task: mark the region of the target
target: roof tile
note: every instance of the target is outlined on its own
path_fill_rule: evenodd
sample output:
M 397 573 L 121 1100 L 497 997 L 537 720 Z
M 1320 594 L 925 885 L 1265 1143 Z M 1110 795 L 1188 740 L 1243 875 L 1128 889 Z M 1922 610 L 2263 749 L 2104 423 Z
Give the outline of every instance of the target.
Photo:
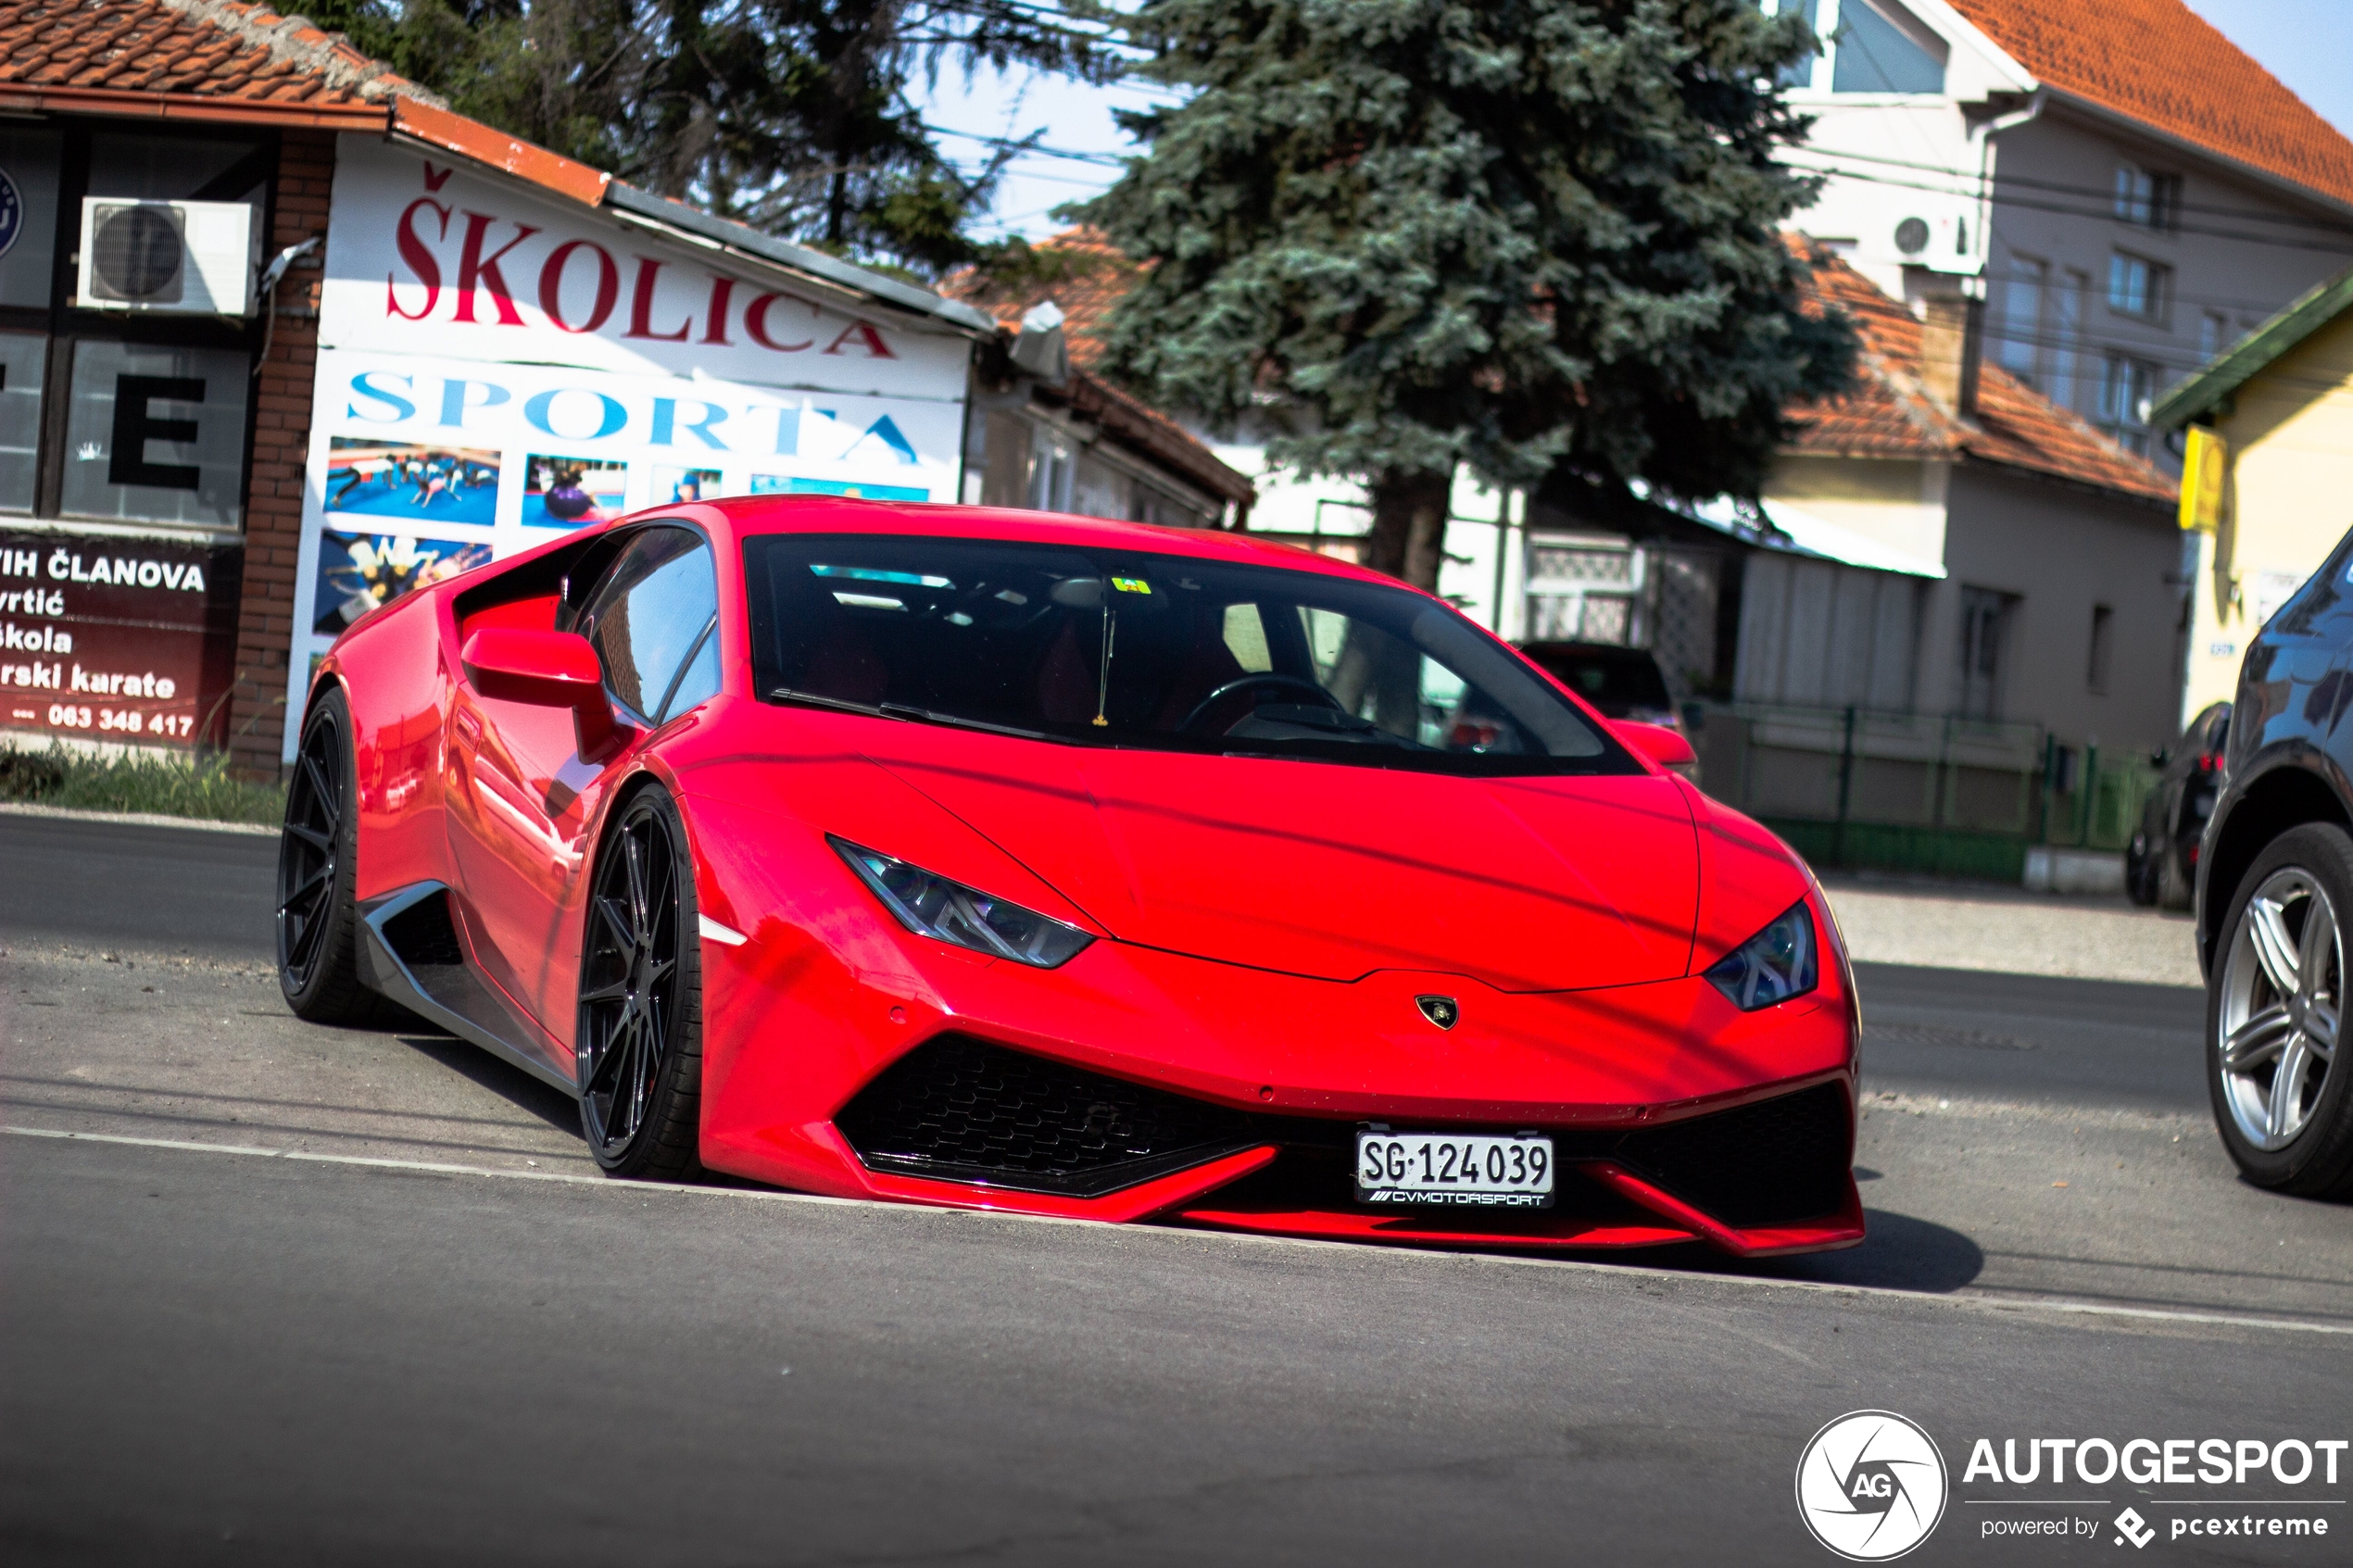
M 379 104 L 391 93 L 415 88 L 337 38 L 309 24 L 239 0 L 0 0 L 0 87 L 103 90 L 355 108 Z
M 1861 336 L 1857 387 L 1839 398 L 1790 410 L 1800 428 L 1788 449 L 1802 453 L 1852 457 L 1944 457 L 1997 463 L 2150 500 L 2171 501 L 2177 487 L 2161 472 L 1995 365 L 1981 364 L 1976 420 L 1963 421 L 1926 392 L 1921 382 L 1921 323 L 1907 308 L 1828 251 L 1813 249 L 1811 295 L 1816 304 L 1835 307 L 1854 320 Z

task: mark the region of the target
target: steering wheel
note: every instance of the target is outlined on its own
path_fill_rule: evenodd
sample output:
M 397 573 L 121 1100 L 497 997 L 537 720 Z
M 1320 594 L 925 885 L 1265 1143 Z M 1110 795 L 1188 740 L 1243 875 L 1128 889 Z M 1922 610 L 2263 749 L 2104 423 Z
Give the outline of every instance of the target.
M 1316 703 L 1345 712 L 1342 705 L 1319 684 L 1306 679 L 1273 672 L 1260 672 L 1245 675 L 1219 685 L 1201 700 L 1178 725 L 1178 734 L 1189 734 L 1204 716 L 1222 699 L 1239 691 L 1259 685 L 1294 687 L 1311 695 Z

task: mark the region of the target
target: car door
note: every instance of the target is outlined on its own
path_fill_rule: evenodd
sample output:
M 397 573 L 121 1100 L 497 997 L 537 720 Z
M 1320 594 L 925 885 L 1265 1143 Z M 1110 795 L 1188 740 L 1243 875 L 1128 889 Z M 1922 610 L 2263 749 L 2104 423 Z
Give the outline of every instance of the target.
M 623 732 L 602 756 L 582 757 L 571 711 L 489 697 L 467 685 L 453 716 L 452 734 L 466 801 L 451 816 L 452 848 L 481 966 L 550 1036 L 569 1073 L 580 937 L 574 914 L 593 848 L 587 838 L 606 791 L 655 730 L 717 691 L 716 586 L 709 545 L 692 529 L 656 525 L 635 536 L 589 592 L 574 626 L 595 647 Z

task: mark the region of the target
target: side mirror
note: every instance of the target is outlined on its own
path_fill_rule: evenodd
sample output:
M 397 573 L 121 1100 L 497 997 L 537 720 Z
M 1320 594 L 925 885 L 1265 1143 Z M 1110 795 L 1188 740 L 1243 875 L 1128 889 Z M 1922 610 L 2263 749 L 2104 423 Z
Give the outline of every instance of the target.
M 1625 745 L 1663 767 L 1672 770 L 1693 766 L 1696 761 L 1694 750 L 1683 735 L 1671 728 L 1628 720 L 1610 721 L 1611 732 Z
M 604 753 L 618 734 L 610 705 L 603 690 L 601 668 L 592 645 L 579 633 L 486 627 L 467 638 L 460 656 L 468 677 L 484 696 L 503 700 L 573 710 L 581 757 L 593 760 Z

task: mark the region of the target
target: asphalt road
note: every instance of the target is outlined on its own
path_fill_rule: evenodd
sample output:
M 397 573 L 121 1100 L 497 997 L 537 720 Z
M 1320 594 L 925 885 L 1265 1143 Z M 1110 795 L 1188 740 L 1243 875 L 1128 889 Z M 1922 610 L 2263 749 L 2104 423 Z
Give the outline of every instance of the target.
M 2339 1562 L 2353 1522 L 2353 1460 L 2334 1485 L 2033 1486 L 1961 1477 L 1978 1437 L 2344 1437 L 2353 1406 L 2353 1208 L 2284 1201 L 2237 1184 L 2213 1138 L 2197 1065 L 2200 996 L 2181 989 L 1889 968 L 1866 971 L 1868 1106 L 1858 1157 L 1873 1236 L 1845 1254 L 1737 1267 L 1694 1253 L 1593 1264 L 1270 1241 L 1154 1227 L 1106 1227 L 601 1180 L 585 1158 L 569 1101 L 476 1051 L 434 1035 L 310 1029 L 284 1013 L 267 967 L 271 840 L 0 816 L 0 1551 L 10 1563 L 165 1562 L 1831 1562 L 1800 1528 L 1790 1482 L 1806 1437 L 1847 1410 L 1899 1410 L 1936 1436 L 1954 1482 L 1947 1517 L 1909 1562 L 2112 1559 L 2111 1516 L 2129 1503 L 2160 1530 L 2150 1555 L 2210 1562 Z M 2173 1521 L 2238 1510 L 2334 1520 L 2328 1539 L 2172 1539 Z M 1988 1537 L 1989 1525 L 2064 1515 L 2095 1534 Z

